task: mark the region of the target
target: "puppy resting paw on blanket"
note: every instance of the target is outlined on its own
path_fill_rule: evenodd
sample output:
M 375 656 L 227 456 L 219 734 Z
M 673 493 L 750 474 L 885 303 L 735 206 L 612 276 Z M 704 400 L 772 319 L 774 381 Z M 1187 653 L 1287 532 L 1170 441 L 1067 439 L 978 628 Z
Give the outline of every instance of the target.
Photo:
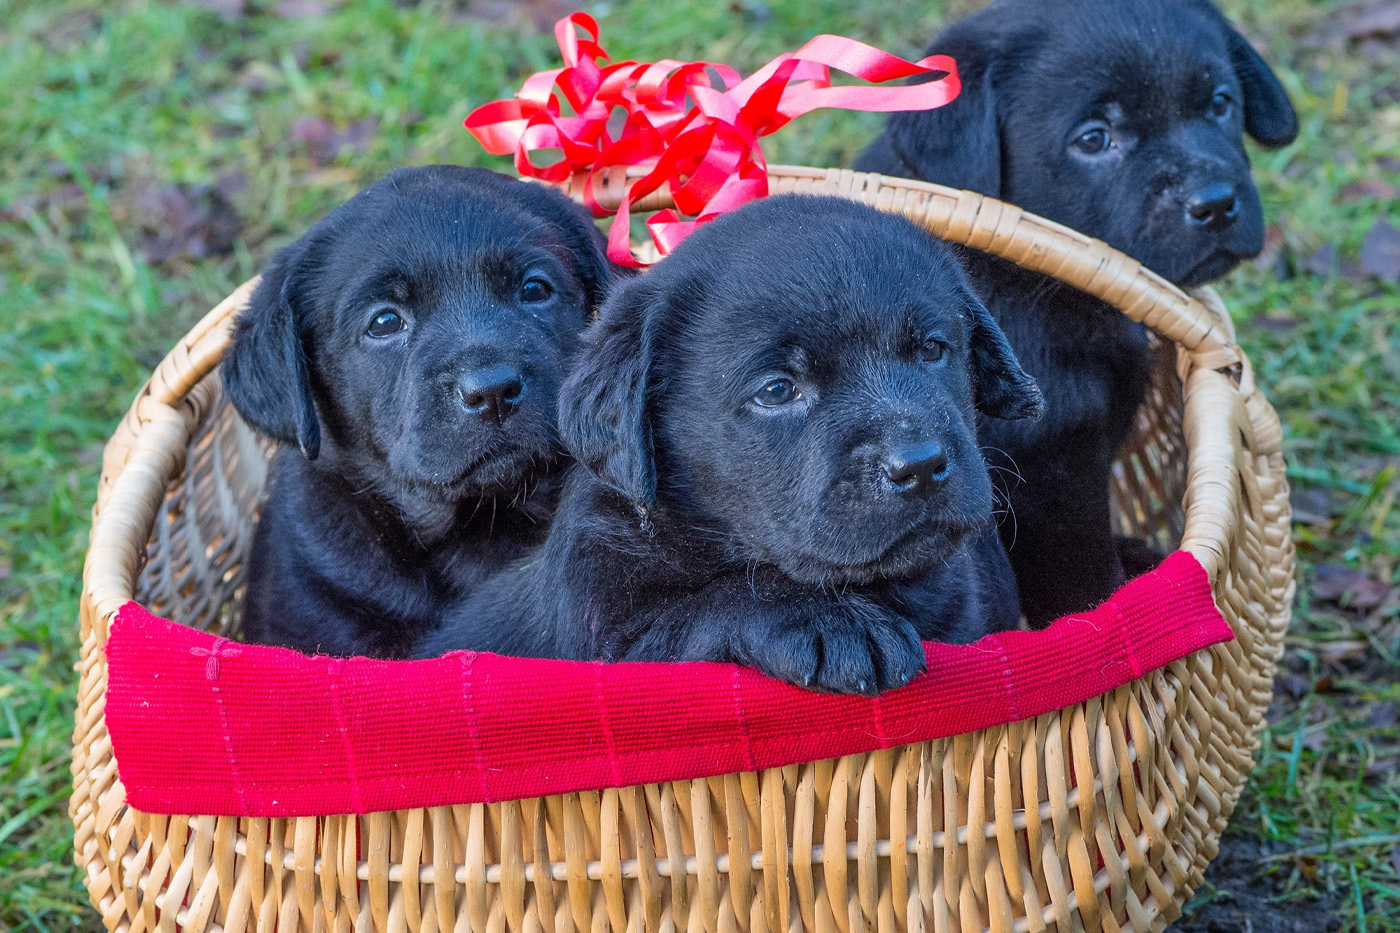
M 561 392 L 560 430 L 575 457 L 548 540 L 537 553 L 491 580 L 460 606 L 447 628 L 424 645 L 423 657 L 461 648 L 580 659 L 733 661 L 818 690 L 867 694 L 904 684 L 924 668 L 921 638 L 968 641 L 1020 618 L 1009 567 L 993 526 L 993 488 L 974 433 L 976 412 L 1010 420 L 1038 415 L 1041 396 L 944 246 L 909 222 L 842 199 L 775 195 L 701 227 L 650 271 L 615 288 Z

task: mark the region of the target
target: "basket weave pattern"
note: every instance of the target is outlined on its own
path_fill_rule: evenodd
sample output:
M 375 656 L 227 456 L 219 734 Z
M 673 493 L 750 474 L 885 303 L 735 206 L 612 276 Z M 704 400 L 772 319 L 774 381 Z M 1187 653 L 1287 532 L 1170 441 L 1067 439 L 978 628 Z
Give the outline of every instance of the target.
M 767 771 L 501 803 L 297 819 L 149 815 L 127 807 L 103 717 L 107 628 L 116 609 L 133 597 L 164 617 L 224 634 L 236 633 L 236 601 L 265 479 L 267 448 L 223 402 L 215 371 L 249 284 L 218 305 L 158 366 L 106 448 L 81 601 L 82 649 L 73 759 L 75 852 L 94 905 L 111 931 L 484 930 L 493 933 L 742 933 L 905 931 L 1160 931 L 1200 881 L 1250 768 L 1291 604 L 1293 558 L 1279 424 L 1236 345 L 1226 311 L 1209 289 L 1191 297 L 1101 243 L 992 199 L 928 184 L 844 171 L 772 167 L 772 190 L 845 195 L 909 217 L 944 238 L 993 252 L 1094 293 L 1157 333 L 1154 386 L 1116 472 L 1114 494 L 1123 531 L 1191 551 L 1204 567 L 1237 640 L 1206 649 L 1094 700 L 1026 721 L 949 739 Z M 619 200 L 627 178 L 619 171 L 602 186 L 600 201 Z M 660 192 L 639 209 L 667 206 Z

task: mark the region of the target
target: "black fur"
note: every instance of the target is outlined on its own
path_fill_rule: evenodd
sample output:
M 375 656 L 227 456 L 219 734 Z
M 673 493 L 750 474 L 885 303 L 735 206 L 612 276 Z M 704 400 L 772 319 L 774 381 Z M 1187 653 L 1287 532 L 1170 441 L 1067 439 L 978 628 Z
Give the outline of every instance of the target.
M 870 693 L 905 683 L 924 666 L 920 637 L 965 641 L 1019 619 L 1009 567 L 992 527 L 993 489 L 974 436 L 975 404 L 996 417 L 1021 418 L 1039 414 L 1040 397 L 987 312 L 974 298 L 946 248 L 907 221 L 842 199 L 777 196 L 747 206 L 698 230 L 652 270 L 615 288 L 561 393 L 560 430 L 580 464 L 571 469 L 549 538 L 538 553 L 484 585 L 421 651 L 426 657 L 459 647 L 574 658 L 724 660 L 752 665 L 777 677 L 829 691 Z M 797 388 L 793 400 L 764 407 L 756 402 L 784 379 Z M 916 462 L 927 472 L 902 472 Z
M 442 607 L 541 541 L 553 506 L 563 457 L 556 426 L 556 392 L 578 333 L 604 294 L 612 272 L 602 253 L 602 238 L 587 213 L 553 190 L 482 170 L 435 166 L 396 170 L 340 207 L 272 259 L 238 324 L 220 375 L 232 404 L 252 426 L 286 445 L 274 454 L 270 492 L 257 528 L 244 607 L 244 635 L 250 641 L 342 656 L 402 657 L 439 621 Z M 396 313 L 406 328 L 375 337 L 366 329 L 384 312 Z
M 883 133 L 856 161 L 858 169 L 919 178 L 999 197 L 1106 241 L 1185 287 L 1218 277 L 1261 249 L 1265 224 L 1242 140 L 1245 131 L 1267 146 L 1286 144 L 1297 132 L 1297 117 L 1277 77 L 1223 17 L 1204 0 L 999 0 L 940 33 L 928 50 L 956 57 L 964 84 L 961 95 L 941 110 L 892 114 Z M 965 251 L 970 280 L 1045 393 L 1046 417 L 1035 423 L 984 423 L 983 443 L 1004 452 L 992 460 L 1002 479 L 1018 469 L 1025 482 L 1007 484 L 1015 519 L 1001 524 L 1028 619 L 1034 626 L 1098 603 L 1124 581 L 1124 567 L 1113 539 L 1109 499 L 1110 469 L 1145 394 L 1149 377 L 1145 331 L 1109 306 L 1066 286 L 973 251 Z M 1095 155 L 1075 143 L 1096 140 L 1102 128 L 1110 145 Z

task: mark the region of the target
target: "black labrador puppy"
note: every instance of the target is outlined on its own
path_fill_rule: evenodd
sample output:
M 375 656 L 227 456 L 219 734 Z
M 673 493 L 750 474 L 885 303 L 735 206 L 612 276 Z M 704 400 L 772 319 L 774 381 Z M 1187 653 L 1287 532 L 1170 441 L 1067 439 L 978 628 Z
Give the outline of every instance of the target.
M 868 694 L 904 684 L 925 667 L 920 637 L 965 641 L 1018 620 L 1010 568 L 992 527 L 993 491 L 974 433 L 975 409 L 995 418 L 1021 418 L 1038 414 L 1040 395 L 944 246 L 904 219 L 838 198 L 777 196 L 746 206 L 701 228 L 650 271 L 615 288 L 561 392 L 561 432 L 580 465 L 571 468 L 549 538 L 538 553 L 483 585 L 421 653 L 426 657 L 459 648 L 582 659 L 734 661 L 818 690 Z
M 248 424 L 282 443 L 273 459 L 270 491 L 257 527 L 244 606 L 244 634 L 249 641 L 341 656 L 406 657 L 417 640 L 440 623 L 440 609 L 543 540 L 563 457 L 556 425 L 556 393 L 580 330 L 601 300 L 611 276 L 600 234 L 585 211 L 554 190 L 478 169 L 435 166 L 397 169 L 341 206 L 273 258 L 238 322 L 220 374 L 229 399 Z
M 1222 275 L 1263 248 L 1264 224 L 1243 141 L 1246 132 L 1265 146 L 1280 146 L 1296 136 L 1297 117 L 1279 81 L 1245 39 L 1203 0 L 998 0 L 939 34 L 928 50 L 955 56 L 965 85 L 958 99 L 936 111 L 896 114 L 856 162 L 857 169 L 923 179 L 1002 198 L 1105 241 L 1184 287 L 1199 285 Z M 1017 355 L 1045 392 L 1046 417 L 1034 423 L 983 422 L 982 437 L 1015 516 L 1001 525 L 1029 622 L 1036 626 L 1097 604 L 1133 573 L 1151 566 L 1147 548 L 1114 538 L 1109 494 L 1112 464 L 1133 423 L 1150 378 L 1145 330 L 1111 307 L 1060 283 L 974 251 L 963 251 L 973 286 L 1004 329 Z

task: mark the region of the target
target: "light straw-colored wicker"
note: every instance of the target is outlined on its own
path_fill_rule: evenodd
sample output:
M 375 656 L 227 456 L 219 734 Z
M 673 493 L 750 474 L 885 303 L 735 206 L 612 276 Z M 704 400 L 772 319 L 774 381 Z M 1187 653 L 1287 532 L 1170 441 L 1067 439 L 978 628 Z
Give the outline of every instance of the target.
M 1094 700 L 1027 721 L 950 739 L 755 773 L 484 805 L 298 819 L 147 815 L 126 806 L 103 717 L 106 662 L 103 647 L 113 612 L 132 597 L 177 622 L 236 633 L 235 603 L 266 471 L 266 449 L 224 404 L 214 372 L 248 285 L 220 304 L 161 363 L 106 447 L 81 602 L 82 649 L 73 761 L 76 852 L 93 903 L 111 930 L 467 930 L 518 933 L 777 933 L 781 931 L 1160 931 L 1199 883 L 1249 770 L 1290 610 L 1293 562 L 1279 424 L 1236 345 L 1226 312 L 1208 289 L 1191 299 L 1139 264 L 1091 239 L 997 201 L 932 185 L 851 172 L 774 167 L 773 190 L 840 194 L 906 215 L 945 238 L 996 253 L 1096 294 L 1160 334 L 1155 386 L 1119 470 L 1115 492 L 1124 530 L 1184 548 L 1201 560 L 1237 636 Z M 625 178 L 603 185 L 602 199 L 617 201 Z

